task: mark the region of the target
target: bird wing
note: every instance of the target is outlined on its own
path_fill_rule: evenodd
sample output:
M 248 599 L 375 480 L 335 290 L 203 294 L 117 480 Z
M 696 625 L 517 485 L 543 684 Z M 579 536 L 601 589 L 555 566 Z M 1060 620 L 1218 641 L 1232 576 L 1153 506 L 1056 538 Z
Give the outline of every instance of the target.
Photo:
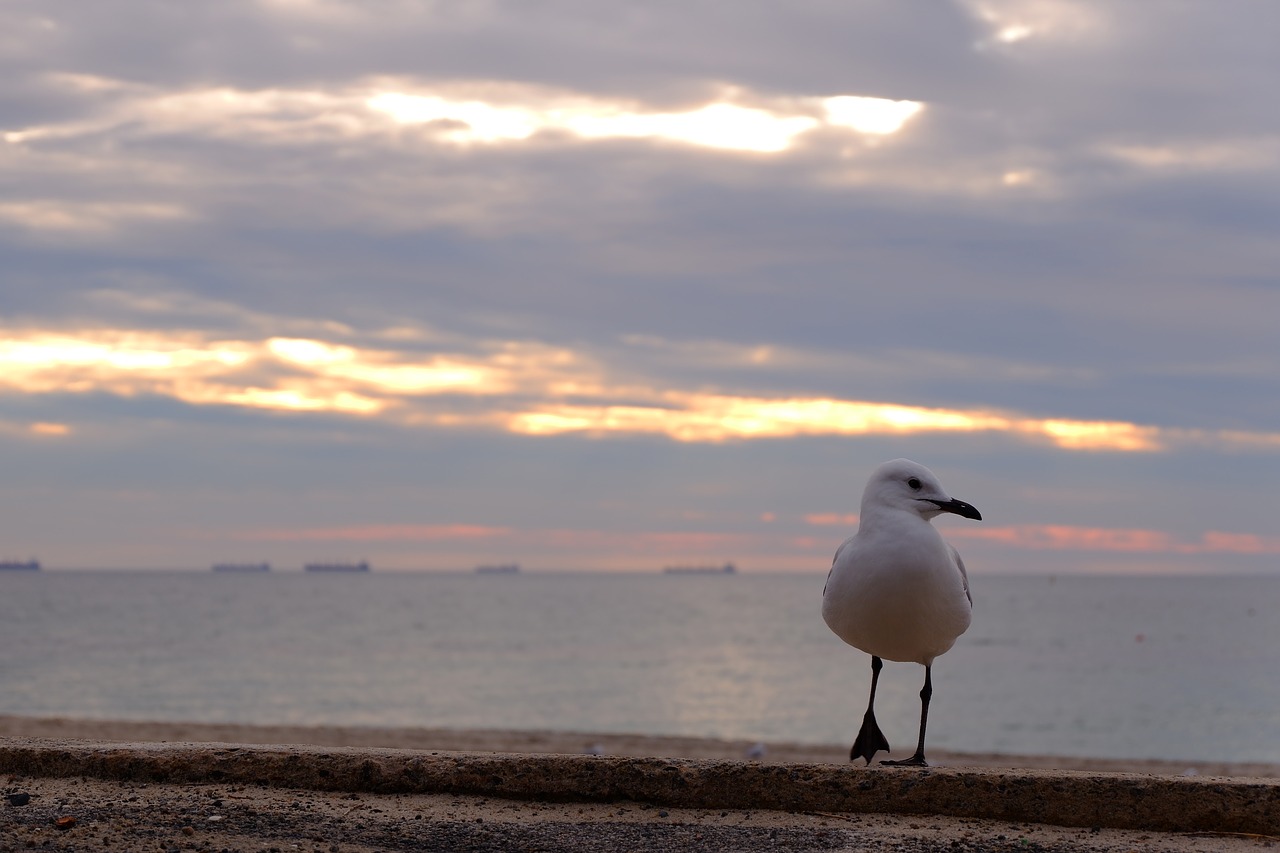
M 961 576 L 964 590 L 971 606 L 972 606 L 972 597 L 970 592 L 966 569 L 963 561 L 959 553 L 956 548 L 948 543 L 952 556 Z
M 850 537 L 843 542 L 837 549 L 833 557 L 832 566 L 828 573 L 827 579 L 824 584 L 823 595 L 825 596 L 827 585 L 829 585 L 831 575 L 834 571 L 835 566 L 839 559 L 841 553 L 848 544 L 852 541 L 853 537 Z

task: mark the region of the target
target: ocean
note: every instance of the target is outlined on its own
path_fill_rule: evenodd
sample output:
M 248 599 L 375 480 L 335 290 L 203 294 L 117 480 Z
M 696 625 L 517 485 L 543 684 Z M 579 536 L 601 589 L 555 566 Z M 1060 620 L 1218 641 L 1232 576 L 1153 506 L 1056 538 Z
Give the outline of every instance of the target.
M 458 574 L 378 573 L 358 574 L 45 571 L 0 573 L 0 714 L 134 720 L 523 729 L 681 735 L 808 743 L 850 743 L 860 721 L 870 680 L 869 657 L 841 643 L 820 620 L 821 575 Z M 973 577 L 974 624 L 951 651 L 935 662 L 929 747 L 965 752 L 1280 763 L 1280 578 L 1252 577 Z M 887 662 L 880 683 L 876 714 L 891 743 L 900 751 L 914 744 L 923 667 Z

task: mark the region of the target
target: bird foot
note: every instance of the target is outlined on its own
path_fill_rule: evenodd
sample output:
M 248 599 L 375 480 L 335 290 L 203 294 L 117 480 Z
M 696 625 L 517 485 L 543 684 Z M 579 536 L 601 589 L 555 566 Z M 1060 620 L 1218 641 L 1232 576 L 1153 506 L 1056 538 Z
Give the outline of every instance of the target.
M 880 763 L 887 766 L 921 767 L 929 767 L 922 752 L 918 752 L 909 758 L 900 760 L 882 760 Z
M 850 754 L 851 761 L 861 758 L 869 765 L 877 752 L 881 751 L 890 752 L 890 746 L 878 726 L 872 710 L 868 709 L 864 717 L 863 723 L 852 747 Z

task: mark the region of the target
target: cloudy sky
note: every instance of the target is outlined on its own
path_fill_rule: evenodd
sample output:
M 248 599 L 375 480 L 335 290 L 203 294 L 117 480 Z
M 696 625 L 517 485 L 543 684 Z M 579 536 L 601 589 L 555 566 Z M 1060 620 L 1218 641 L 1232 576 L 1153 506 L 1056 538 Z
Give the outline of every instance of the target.
M 0 6 L 0 557 L 39 557 L 48 567 L 206 567 L 214 561 L 267 560 L 283 570 L 316 560 L 368 558 L 377 569 L 461 569 L 513 560 L 530 569 L 641 569 L 732 560 L 743 570 L 827 571 L 836 544 L 854 529 L 863 482 L 877 462 L 904 455 L 928 465 L 985 520 L 939 519 L 974 572 L 1280 572 L 1276 511 L 1280 446 L 1280 114 L 1274 106 L 1280 7 L 1270 0 L 1116 3 L 1089 0 L 621 1 L 607 0 L 219 0 L 212 2 L 13 0 Z

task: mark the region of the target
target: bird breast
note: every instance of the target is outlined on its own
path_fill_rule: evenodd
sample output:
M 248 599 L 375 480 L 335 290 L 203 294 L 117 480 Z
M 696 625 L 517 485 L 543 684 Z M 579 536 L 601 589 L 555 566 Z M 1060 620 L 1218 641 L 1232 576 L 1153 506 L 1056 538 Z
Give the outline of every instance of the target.
M 934 536 L 915 536 L 877 541 L 875 537 L 858 535 L 841 547 L 830 575 L 823 598 L 823 616 L 830 629 L 850 645 L 887 660 L 931 664 L 933 659 L 947 651 L 970 624 L 971 608 L 959 570 L 945 541 L 928 525 Z

